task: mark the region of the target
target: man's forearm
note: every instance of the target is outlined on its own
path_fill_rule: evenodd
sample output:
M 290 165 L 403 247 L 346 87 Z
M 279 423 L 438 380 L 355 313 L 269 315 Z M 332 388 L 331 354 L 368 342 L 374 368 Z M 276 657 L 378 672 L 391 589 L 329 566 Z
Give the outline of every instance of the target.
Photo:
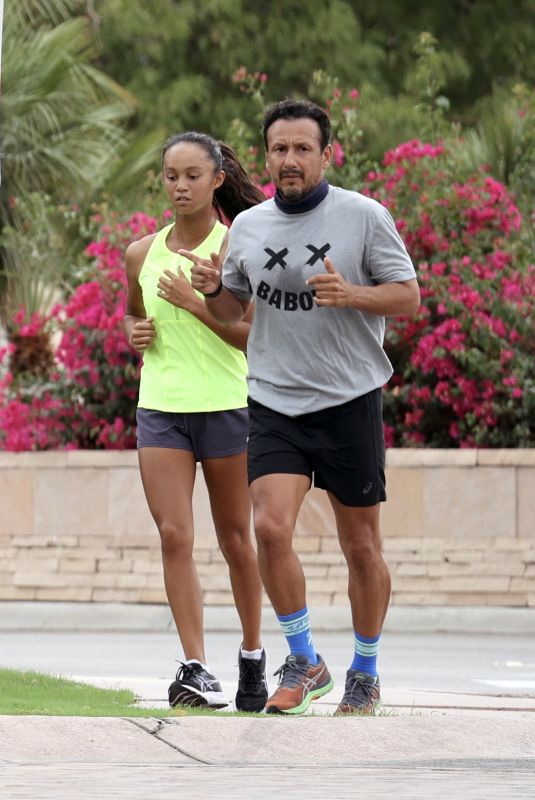
M 205 301 L 206 307 L 213 318 L 222 325 L 232 325 L 242 320 L 246 313 L 249 304 L 245 301 L 241 301 L 231 292 L 223 287 L 222 292 L 213 298 L 205 297 Z
M 418 285 L 415 280 L 398 283 L 388 283 L 372 287 L 360 286 L 355 286 L 353 290 L 352 307 L 366 312 L 382 316 L 395 316 L 415 313 L 418 308 L 420 300 Z

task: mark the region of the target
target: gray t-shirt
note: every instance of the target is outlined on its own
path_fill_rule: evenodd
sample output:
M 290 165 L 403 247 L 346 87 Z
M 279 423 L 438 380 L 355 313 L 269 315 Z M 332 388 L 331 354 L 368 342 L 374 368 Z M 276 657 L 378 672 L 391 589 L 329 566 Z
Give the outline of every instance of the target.
M 415 279 L 415 271 L 390 214 L 381 204 L 358 193 L 330 186 L 327 196 L 311 210 L 296 214 L 288 214 L 280 210 L 273 200 L 268 200 L 238 215 L 232 224 L 223 274 L 223 285 L 241 299 L 255 300 L 255 314 L 247 348 L 249 394 L 255 401 L 291 417 L 342 404 L 385 384 L 392 374 L 392 367 L 383 349 L 385 318 L 354 309 L 318 307 L 313 300 L 312 288 L 304 284 L 307 278 L 326 271 L 322 260 L 327 254 L 337 271 L 350 283 L 367 286 Z

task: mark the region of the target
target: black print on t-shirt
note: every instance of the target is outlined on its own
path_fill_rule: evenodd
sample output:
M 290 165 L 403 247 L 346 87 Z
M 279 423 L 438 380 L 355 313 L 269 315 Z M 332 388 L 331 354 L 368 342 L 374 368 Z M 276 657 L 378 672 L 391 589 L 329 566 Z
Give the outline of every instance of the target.
M 312 266 L 315 262 L 319 260 L 323 260 L 326 254 L 331 247 L 330 243 L 325 243 L 322 247 L 318 248 L 311 244 L 307 244 L 306 247 L 308 249 L 312 252 L 312 255 L 306 263 L 308 265 Z
M 314 304 L 313 299 L 315 294 L 315 290 L 298 292 L 283 291 L 276 288 L 272 288 L 266 281 L 261 281 L 258 286 L 256 294 L 259 299 L 267 301 L 268 305 L 273 306 L 278 309 L 286 311 L 294 311 L 298 310 L 309 311 L 313 308 Z
M 283 258 L 289 253 L 288 248 L 284 248 L 277 252 L 277 253 L 270 248 L 264 248 L 264 251 L 271 257 L 266 263 L 262 269 L 272 270 L 274 266 L 279 264 L 284 270 L 286 266 L 286 262 Z
M 288 255 L 289 251 L 286 247 L 277 252 L 270 248 L 265 247 L 264 250 L 270 257 L 263 268 L 270 271 L 278 264 L 283 270 L 287 265 L 285 258 Z M 322 261 L 325 257 L 326 253 L 331 249 L 331 244 L 327 242 L 319 248 L 311 244 L 307 244 L 306 247 L 312 254 L 306 263 L 306 265 L 313 266 L 318 261 Z

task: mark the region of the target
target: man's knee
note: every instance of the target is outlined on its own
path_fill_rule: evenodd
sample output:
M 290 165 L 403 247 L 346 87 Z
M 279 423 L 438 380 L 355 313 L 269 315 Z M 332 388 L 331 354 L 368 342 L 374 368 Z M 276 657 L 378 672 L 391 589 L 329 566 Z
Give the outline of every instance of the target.
M 341 546 L 348 565 L 356 569 L 365 569 L 367 566 L 375 564 L 378 560 L 382 560 L 382 547 L 379 532 L 372 527 L 369 528 L 365 526 L 357 531 L 347 535 L 340 535 Z
M 267 553 L 275 553 L 290 549 L 293 531 L 289 521 L 282 515 L 277 514 L 266 508 L 255 509 L 254 526 L 258 548 Z

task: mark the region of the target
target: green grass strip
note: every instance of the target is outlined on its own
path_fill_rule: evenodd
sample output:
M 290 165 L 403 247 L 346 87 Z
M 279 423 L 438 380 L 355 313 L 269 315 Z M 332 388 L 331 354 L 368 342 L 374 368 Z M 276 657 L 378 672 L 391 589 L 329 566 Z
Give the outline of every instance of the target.
M 68 716 L 112 716 L 167 717 L 173 714 L 172 709 L 158 708 L 142 708 L 137 705 L 137 697 L 132 691 L 125 689 L 105 689 L 59 677 L 44 674 L 32 671 L 20 671 L 9 669 L 0 669 L 0 715 L 45 715 Z
M 148 717 L 205 716 L 210 715 L 254 717 L 259 715 L 242 712 L 223 712 L 202 708 L 194 709 L 179 707 L 173 709 L 140 707 L 136 695 L 129 689 L 105 689 L 63 678 L 32 671 L 21 671 L 10 669 L 0 669 L 0 715 L 36 715 L 98 717 Z

